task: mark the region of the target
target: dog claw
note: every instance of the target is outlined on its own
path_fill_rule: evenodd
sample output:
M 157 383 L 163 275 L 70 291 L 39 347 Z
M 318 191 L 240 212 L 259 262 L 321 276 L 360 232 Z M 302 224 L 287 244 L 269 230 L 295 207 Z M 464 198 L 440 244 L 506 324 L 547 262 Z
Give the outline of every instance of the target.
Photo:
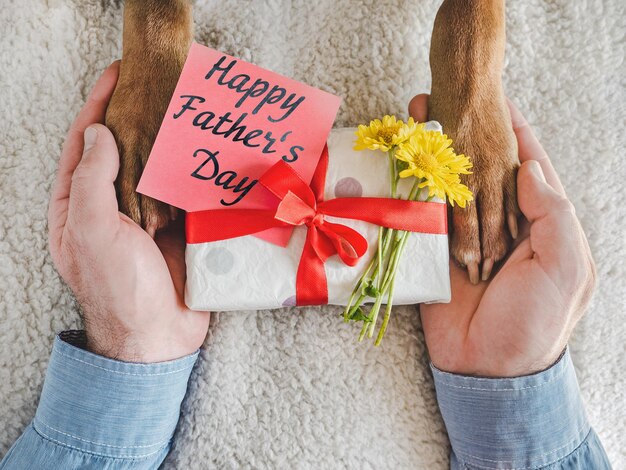
M 467 267 L 470 281 L 473 285 L 477 285 L 478 284 L 480 280 L 479 275 L 479 267 L 477 262 L 472 262 L 467 265 Z
M 149 235 L 150 237 L 154 239 L 156 231 L 156 226 L 154 225 L 148 225 L 145 230 Z
M 489 278 L 491 274 L 494 264 L 494 259 L 492 258 L 488 258 L 484 261 L 483 265 L 482 278 L 483 281 L 487 281 Z
M 508 223 L 509 230 L 512 238 L 515 239 L 518 237 L 518 228 L 517 217 L 513 214 L 509 214 L 507 219 Z

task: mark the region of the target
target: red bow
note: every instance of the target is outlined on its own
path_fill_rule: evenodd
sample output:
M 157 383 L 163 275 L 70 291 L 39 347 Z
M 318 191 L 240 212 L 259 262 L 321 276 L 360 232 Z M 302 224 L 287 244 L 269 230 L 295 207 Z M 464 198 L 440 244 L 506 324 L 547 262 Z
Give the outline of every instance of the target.
M 346 265 L 354 266 L 367 251 L 368 244 L 365 238 L 350 227 L 325 221 L 324 215 L 359 220 L 394 229 L 435 234 L 447 234 L 447 216 L 445 204 L 410 201 L 386 198 L 359 197 L 339 198 L 325 201 L 323 197 L 328 161 L 328 149 L 325 147 L 310 185 L 306 184 L 286 162 L 280 160 L 261 176 L 258 182 L 281 200 L 276 210 L 252 209 L 224 209 L 189 212 L 186 218 L 186 237 L 189 244 L 203 243 L 239 237 L 256 233 L 272 228 L 307 225 L 307 235 L 297 272 L 296 285 L 296 305 L 319 305 L 328 303 L 328 292 L 324 262 L 336 253 Z

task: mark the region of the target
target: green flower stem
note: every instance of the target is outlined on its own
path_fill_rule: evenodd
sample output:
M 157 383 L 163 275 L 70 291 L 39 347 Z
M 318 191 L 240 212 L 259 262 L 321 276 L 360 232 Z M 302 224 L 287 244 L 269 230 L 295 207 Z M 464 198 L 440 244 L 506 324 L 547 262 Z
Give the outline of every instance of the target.
M 348 313 L 348 318 L 352 316 L 361 305 L 367 296 L 367 295 L 362 293 L 357 299 L 356 301 Z
M 378 289 L 382 288 L 383 272 L 383 268 L 388 257 L 387 256 L 390 244 L 393 238 L 395 243 L 394 230 L 383 227 L 379 227 L 378 238 L 378 247 L 377 252 L 370 262 L 364 273 L 359 279 L 355 287 L 352 292 L 347 305 L 344 311 L 344 322 L 348 322 L 350 317 L 361 304 L 365 300 L 366 296 L 362 294 L 357 298 L 356 303 L 354 300 L 357 294 L 361 289 L 365 280 L 373 268 L 376 273 L 371 281 L 377 281 Z M 393 150 L 388 151 L 390 173 L 391 191 L 392 197 L 396 198 L 397 179 L 395 159 L 393 155 Z M 364 328 L 369 324 L 365 323 Z
M 383 286 L 383 266 L 386 265 L 385 276 L 392 258 L 392 255 L 395 248 L 397 232 L 393 229 L 386 229 L 383 235 L 379 227 L 378 251 L 377 255 L 378 259 L 378 294 L 368 316 L 372 320 L 368 323 L 364 322 L 359 338 L 361 342 L 365 334 L 369 330 L 369 337 L 372 337 L 384 295 L 382 290 Z M 387 152 L 389 163 L 389 174 L 391 186 L 391 197 L 395 199 L 397 196 L 397 188 L 398 178 L 396 162 L 393 148 Z M 391 244 L 391 253 L 389 251 Z
M 405 231 L 398 242 L 394 252 L 393 257 L 388 268 L 387 275 L 383 284 L 383 288 L 385 292 L 389 286 L 393 277 L 394 277 L 403 251 L 406 245 L 407 240 L 410 233 L 411 232 Z
M 379 264 L 381 258 L 379 256 L 375 256 L 366 270 L 357 283 L 357 285 L 353 291 L 348 304 L 344 312 L 344 321 L 347 322 L 352 315 L 361 305 L 368 295 L 361 293 L 354 304 L 353 301 L 354 297 L 361 288 L 364 281 L 372 269 L 373 269 L 376 273 L 380 265 Z M 382 253 L 388 252 L 390 239 L 392 234 L 387 232 L 383 244 Z M 377 280 L 378 272 L 372 280 L 372 283 Z M 387 259 L 385 257 L 381 259 L 383 262 Z M 375 298 L 375 303 L 380 296 L 380 295 Z M 379 288 L 382 284 L 379 279 Z
M 392 277 L 395 276 L 395 272 L 399 263 L 400 259 L 405 247 L 410 231 L 400 231 L 392 249 L 392 252 L 383 283 L 382 288 L 384 294 L 389 286 Z M 413 198 L 417 197 L 417 194 L 413 194 Z
M 395 199 L 396 195 L 398 179 L 396 160 L 394 156 L 395 151 L 394 147 L 387 152 L 389 163 L 389 173 L 391 185 L 391 197 Z
M 406 231 L 398 231 L 394 239 L 382 284 L 379 290 L 379 296 L 376 301 L 370 314 L 372 320 L 370 324 L 365 326 L 369 327 L 368 337 L 372 338 L 376 326 L 376 322 L 382 300 L 387 292 L 395 282 L 395 276 L 400 259 L 406 245 L 406 241 L 410 232 Z M 386 328 L 386 323 L 388 323 L 392 305 L 393 295 L 390 291 L 387 302 L 382 328 Z M 408 199 L 411 200 L 418 198 L 420 191 L 419 184 L 421 180 L 416 179 L 411 189 Z M 376 340 L 378 344 L 382 338 L 379 332 L 379 339 Z
M 355 312 L 357 308 L 358 308 L 365 297 L 364 295 L 361 295 L 354 304 L 352 304 L 353 298 L 355 294 L 356 293 L 353 293 L 350 299 L 350 303 L 349 304 L 344 311 L 344 322 L 349 322 L 349 321 L 351 317 Z
M 382 301 L 390 286 L 392 279 L 394 279 L 400 257 L 403 251 L 407 236 L 409 232 L 404 231 L 399 233 L 401 234 L 400 239 L 395 241 L 386 270 L 384 279 L 377 302 L 372 309 L 374 316 L 369 328 L 368 337 L 372 337 L 374 333 L 377 318 Z M 390 310 L 391 306 L 388 298 L 386 309 L 386 311 Z
M 382 339 L 382 335 L 387 326 L 391 312 L 393 300 L 393 291 L 395 284 L 395 278 L 400 259 L 404 251 L 408 237 L 411 232 L 403 231 L 392 252 L 388 266 L 385 275 L 385 279 L 381 288 L 379 300 L 381 302 L 386 293 L 389 291 L 385 312 L 385 315 L 375 344 L 378 345 Z M 368 337 L 372 337 L 374 332 L 376 317 L 379 311 L 375 311 L 375 316 L 369 327 Z M 378 306 L 380 309 L 380 304 Z
M 378 286 L 379 291 L 382 285 L 382 282 L 384 273 L 381 267 L 388 266 L 388 262 L 390 258 L 390 246 L 392 247 L 396 232 L 394 229 L 390 229 L 388 228 L 385 234 L 382 247 L 382 252 L 379 253 L 380 260 L 379 269 Z
M 354 304 L 350 305 L 346 310 L 347 313 L 345 318 L 349 319 L 352 315 L 361 305 L 367 296 L 365 293 L 361 293 Z M 375 312 L 374 319 L 373 321 L 375 322 L 377 311 L 376 313 L 374 309 L 379 299 L 383 300 L 382 299 L 380 292 L 379 294 L 375 299 L 374 307 L 372 309 L 369 316 L 371 318 L 373 312 Z M 383 245 L 383 252 L 387 252 L 389 248 L 389 232 L 387 238 Z M 373 258 L 374 263 L 373 267 L 375 271 L 378 267 L 378 256 Z M 369 272 L 369 269 L 361 278 L 357 286 L 359 287 Z M 359 292 L 356 287 L 353 293 Z M 372 283 L 376 280 L 376 276 L 372 279 Z M 379 285 L 381 284 L 379 281 Z
M 384 252 L 383 247 L 384 243 L 383 239 L 388 233 L 385 227 L 379 226 L 378 235 L 378 248 L 376 254 L 378 259 L 377 276 L 378 282 L 378 286 L 379 290 L 381 286 L 382 271 L 383 261 L 383 254 Z
M 355 287 L 352 292 L 347 305 L 344 311 L 344 320 L 345 322 L 349 321 L 349 317 L 351 313 L 352 306 L 355 305 L 357 309 L 360 305 L 364 297 L 362 294 L 356 304 L 353 304 L 355 296 L 361 289 L 364 281 L 367 277 L 372 269 L 377 270 L 378 257 L 373 257 L 365 271 L 359 279 Z
M 394 229 L 379 227 L 378 246 L 377 257 L 378 255 L 378 289 L 381 289 L 384 263 L 387 257 L 387 253 L 390 241 L 393 237 Z M 389 174 L 391 190 L 391 198 L 396 198 L 397 187 L 398 179 L 396 161 L 394 155 L 395 151 L 394 147 L 387 152 L 389 167 Z
M 405 240 L 409 232 L 405 231 L 398 231 L 394 240 L 393 244 L 391 248 L 391 253 L 385 274 L 385 278 L 382 283 L 383 289 L 391 273 L 390 268 L 393 268 L 392 264 L 396 259 L 395 263 L 397 264 L 397 258 L 399 258 L 398 248 L 401 243 Z M 416 179 L 412 187 L 409 195 L 408 200 L 415 200 L 418 198 L 420 191 L 419 184 L 421 180 Z
M 387 301 L 382 324 L 374 344 L 379 345 L 387 328 L 392 309 L 396 275 L 401 256 L 405 248 L 409 232 L 379 227 L 377 252 L 358 281 L 352 292 L 344 313 L 344 321 L 348 321 L 357 311 L 368 296 L 365 292 L 365 283 L 369 282 L 377 286 L 377 290 L 373 305 L 369 312 L 368 319 L 364 320 L 359 337 L 360 343 L 367 333 L 372 338 L 383 300 L 386 295 Z M 389 173 L 392 198 L 397 198 L 397 186 L 399 179 L 396 161 L 393 148 L 387 152 L 389 163 Z M 421 179 L 416 179 L 406 200 L 419 200 Z M 371 281 L 367 279 L 373 270 L 374 274 Z
M 369 324 L 365 325 L 368 330 L 368 337 L 372 337 L 375 329 L 382 302 L 387 291 L 388 287 L 388 282 L 387 282 L 389 270 L 393 268 L 391 267 L 396 264 L 395 259 L 395 253 L 398 248 L 394 247 L 389 256 L 389 259 L 387 263 L 387 267 L 385 271 L 385 275 L 381 286 L 379 289 L 378 295 L 372 307 L 368 316 L 371 320 Z M 396 243 L 394 240 L 394 245 Z
M 418 200 L 418 197 L 422 189 L 418 187 L 419 185 L 422 181 L 422 179 L 417 179 L 416 177 L 416 180 L 413 185 L 411 189 L 410 193 L 407 199 L 410 200 Z
M 384 296 L 382 289 L 379 293 L 371 310 L 369 316 L 372 319 L 370 323 L 366 323 L 364 326 L 366 330 L 369 329 L 368 337 L 372 337 L 373 333 L 376 323 L 377 319 Z
M 395 285 L 395 279 L 396 275 L 395 271 L 391 279 L 385 312 L 382 324 L 378 334 L 375 342 L 375 346 L 379 346 L 381 342 L 387 327 L 390 317 L 392 308 L 393 300 Z
M 380 246 L 378 252 L 378 261 L 379 259 L 378 268 L 378 294 L 369 315 L 368 315 L 371 319 L 371 324 L 375 325 L 383 297 L 383 276 L 382 267 L 387 266 L 384 273 L 386 273 L 390 262 L 392 258 L 393 248 L 390 253 L 390 245 L 395 244 L 395 237 L 396 231 L 392 229 L 388 229 L 384 237 L 382 244 L 382 249 Z M 364 325 L 367 329 L 368 324 Z
M 379 247 L 375 256 L 373 257 L 365 271 L 359 279 L 355 287 L 352 292 L 347 305 L 344 311 L 344 321 L 348 322 L 350 317 L 367 297 L 363 292 L 354 303 L 354 299 L 357 294 L 362 288 L 364 281 L 372 270 L 376 273 L 372 279 L 372 283 L 378 279 L 378 287 L 380 288 L 381 284 L 382 272 L 380 267 L 384 265 L 385 255 L 388 252 L 392 231 L 385 229 L 387 230 L 383 236 L 382 247 L 381 246 L 379 230 Z
M 358 341 L 361 343 L 369 326 L 369 323 L 368 323 L 364 321 L 363 324 L 361 331 L 359 335 Z

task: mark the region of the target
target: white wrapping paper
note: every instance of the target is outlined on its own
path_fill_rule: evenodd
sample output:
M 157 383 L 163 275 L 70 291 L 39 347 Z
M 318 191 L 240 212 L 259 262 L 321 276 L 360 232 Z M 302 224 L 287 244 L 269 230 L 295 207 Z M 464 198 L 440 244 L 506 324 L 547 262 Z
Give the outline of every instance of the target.
M 300 226 L 295 229 L 287 247 L 281 247 L 252 236 L 215 242 L 186 245 L 187 281 L 185 291 L 185 303 L 194 310 L 219 311 L 269 309 L 295 305 L 296 274 L 306 234 L 306 226 Z M 450 302 L 449 256 L 447 235 L 411 233 L 396 276 L 394 304 L 412 304 L 426 302 Z M 386 155 L 378 151 L 353 151 L 355 128 L 332 129 L 328 140 L 329 164 L 325 188 L 325 198 L 365 196 L 374 197 L 389 197 L 388 163 Z M 328 259 L 325 265 L 328 283 L 329 304 L 345 305 L 355 284 L 374 254 L 377 246 L 378 227 L 365 222 L 327 217 L 329 221 L 344 224 L 360 232 L 368 241 L 369 247 L 365 256 L 353 267 L 345 266 L 336 255 Z M 408 191 L 409 182 L 401 181 L 400 190 Z M 442 130 L 438 123 L 431 122 L 427 128 Z

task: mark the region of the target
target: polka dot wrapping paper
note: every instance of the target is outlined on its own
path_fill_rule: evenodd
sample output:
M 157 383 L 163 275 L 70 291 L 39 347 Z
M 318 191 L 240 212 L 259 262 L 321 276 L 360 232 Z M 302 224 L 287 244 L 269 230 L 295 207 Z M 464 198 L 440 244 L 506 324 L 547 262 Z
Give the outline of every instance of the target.
M 186 249 L 187 281 L 185 291 L 185 302 L 191 309 L 212 311 L 253 310 L 278 308 L 296 305 L 296 275 L 306 236 L 306 226 L 298 226 L 286 247 L 275 245 L 254 236 L 247 236 L 214 242 L 189 244 Z M 396 282 L 394 305 L 428 302 L 450 302 L 450 293 L 448 237 L 444 234 L 410 233 L 406 250 L 400 262 Z M 328 139 L 329 161 L 324 194 L 325 199 L 352 197 L 389 197 L 388 166 L 386 157 L 379 152 L 353 150 L 355 128 L 333 129 Z M 343 264 L 337 256 L 330 257 L 324 265 L 328 284 L 328 304 L 345 305 L 355 284 L 376 251 L 378 227 L 363 221 L 325 217 L 328 221 L 343 224 L 356 230 L 367 239 L 369 247 L 364 257 L 353 267 Z M 409 193 L 408 182 L 401 181 L 399 192 Z M 442 130 L 437 123 L 428 123 L 432 129 Z

